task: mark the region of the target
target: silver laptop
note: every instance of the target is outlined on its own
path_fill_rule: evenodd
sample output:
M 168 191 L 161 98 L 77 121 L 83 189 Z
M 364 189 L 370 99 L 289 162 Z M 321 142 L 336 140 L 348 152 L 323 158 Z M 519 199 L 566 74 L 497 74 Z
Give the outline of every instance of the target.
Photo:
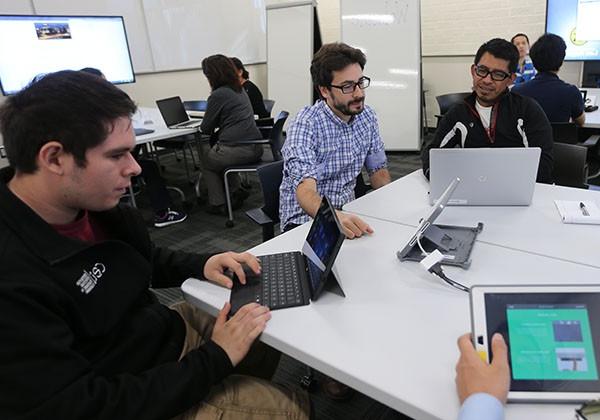
M 202 122 L 202 119 L 191 119 L 187 113 L 179 96 L 163 99 L 156 101 L 157 106 L 168 128 L 174 129 L 187 128 L 195 128 L 200 126 Z
M 430 188 L 429 199 L 431 205 L 439 198 L 450 183 L 457 177 L 461 180 L 447 205 L 522 206 L 530 205 L 532 200 L 541 152 L 541 148 L 533 147 L 531 148 L 476 148 L 430 149 Z

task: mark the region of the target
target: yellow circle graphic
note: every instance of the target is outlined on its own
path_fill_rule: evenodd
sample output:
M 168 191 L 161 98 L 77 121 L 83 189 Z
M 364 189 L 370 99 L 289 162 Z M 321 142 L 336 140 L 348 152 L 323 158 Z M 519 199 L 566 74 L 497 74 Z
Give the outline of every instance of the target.
M 576 37 L 576 28 L 573 28 L 570 34 L 570 40 L 572 43 L 573 44 L 577 46 L 580 46 L 584 45 L 587 41 L 583 40 L 578 40 Z

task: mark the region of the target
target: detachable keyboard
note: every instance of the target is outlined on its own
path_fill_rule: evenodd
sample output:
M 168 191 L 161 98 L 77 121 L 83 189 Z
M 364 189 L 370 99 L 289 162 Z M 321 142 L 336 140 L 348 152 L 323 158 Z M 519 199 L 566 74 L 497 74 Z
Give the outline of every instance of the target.
M 232 292 L 232 313 L 236 312 L 244 304 L 251 302 L 256 302 L 266 306 L 272 310 L 308 304 L 309 299 L 305 295 L 303 283 L 307 281 L 305 264 L 301 252 L 289 252 L 262 256 L 259 257 L 262 270 L 259 276 L 247 275 L 246 284 L 242 285 L 235 277 Z

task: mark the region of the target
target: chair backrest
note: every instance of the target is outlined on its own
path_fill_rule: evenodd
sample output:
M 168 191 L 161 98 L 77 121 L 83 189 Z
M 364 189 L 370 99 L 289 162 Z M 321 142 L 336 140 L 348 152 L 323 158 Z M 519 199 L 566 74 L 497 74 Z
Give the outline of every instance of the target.
M 283 169 L 284 161 L 280 160 L 263 165 L 257 168 L 257 172 L 263 194 L 264 204 L 262 208 L 263 212 L 269 216 L 275 223 L 279 221 L 279 201 L 280 195 L 279 190 L 283 175 Z
M 458 93 L 453 93 L 441 95 L 436 97 L 440 110 L 440 115 L 444 115 L 454 104 L 462 102 L 465 98 L 471 95 L 471 92 L 462 92 Z
M 288 111 L 281 111 L 277 117 L 276 121 L 272 128 L 269 136 L 271 149 L 273 154 L 273 160 L 276 161 L 282 160 L 281 150 L 283 146 L 284 139 L 283 132 L 283 127 L 289 115 Z
M 561 143 L 554 143 L 553 147 L 554 163 L 553 175 L 555 183 L 558 185 L 581 188 L 587 188 L 586 183 L 587 171 L 586 166 L 587 148 L 583 146 Z
M 578 128 L 574 123 L 570 122 L 552 122 L 551 124 L 553 132 L 553 138 L 555 143 L 561 143 L 574 144 L 578 143 Z
M 272 110 L 276 101 L 268 99 L 263 99 L 264 106 L 269 115 L 271 115 Z

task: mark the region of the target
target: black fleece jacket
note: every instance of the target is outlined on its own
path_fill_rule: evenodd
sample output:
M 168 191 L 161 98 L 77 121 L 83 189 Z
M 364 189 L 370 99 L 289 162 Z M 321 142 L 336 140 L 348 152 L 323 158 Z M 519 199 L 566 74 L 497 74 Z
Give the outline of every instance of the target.
M 551 126 L 544 112 L 537 102 L 530 98 L 506 91 L 494 106 L 492 110 L 492 120 L 489 135 L 485 130 L 475 107 L 476 94 L 474 93 L 461 103 L 455 105 L 444 115 L 437 129 L 433 140 L 428 144 L 424 145 L 421 156 L 425 175 L 429 177 L 429 152 L 430 148 L 451 147 L 476 148 L 483 147 L 541 147 L 541 154 L 537 177 L 537 182 L 548 183 L 553 183 L 553 136 Z M 510 170 L 510 162 L 507 162 L 507 170 Z
M 197 255 L 154 248 L 143 221 L 136 210 L 126 206 L 120 206 L 109 211 L 89 214 L 111 239 L 94 244 L 85 243 L 62 236 L 8 190 L 7 185 L 13 171 L 6 167 L 0 175 L 0 419 L 168 419 L 199 403 L 212 386 L 232 371 L 232 364 L 224 351 L 211 340 L 179 361 L 185 335 L 185 324 L 178 314 L 158 302 L 148 288 L 180 285 L 188 276 L 201 277 L 207 255 Z

